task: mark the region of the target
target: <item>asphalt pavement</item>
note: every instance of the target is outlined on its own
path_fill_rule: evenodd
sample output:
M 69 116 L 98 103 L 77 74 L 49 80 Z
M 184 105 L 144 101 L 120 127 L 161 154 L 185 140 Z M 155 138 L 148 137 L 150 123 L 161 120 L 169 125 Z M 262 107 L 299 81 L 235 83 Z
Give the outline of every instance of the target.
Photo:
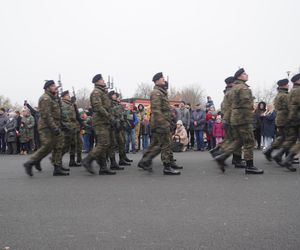
M 230 167 L 222 174 L 208 152 L 188 152 L 175 154 L 178 164 L 184 166 L 181 176 L 163 176 L 162 165 L 158 157 L 154 162 L 154 172 L 150 173 L 137 169 L 137 163 L 142 153 L 128 155 L 135 161 L 123 171 L 119 171 L 116 176 L 92 176 L 81 167 L 71 169 L 71 175 L 66 177 L 52 177 L 52 168 L 47 158 L 42 163 L 43 172 L 35 172 L 32 178 L 27 176 L 22 165 L 28 156 L 10 156 L 0 155 L 0 249 L 23 250 L 64 249 L 68 250 L 119 249 L 148 249 L 210 249 L 232 250 L 243 249 L 267 249 L 275 250 L 300 249 L 300 172 L 293 173 L 266 161 L 260 151 L 255 151 L 255 164 L 265 170 L 264 176 L 245 175 L 243 170 Z M 63 160 L 67 165 L 67 157 Z

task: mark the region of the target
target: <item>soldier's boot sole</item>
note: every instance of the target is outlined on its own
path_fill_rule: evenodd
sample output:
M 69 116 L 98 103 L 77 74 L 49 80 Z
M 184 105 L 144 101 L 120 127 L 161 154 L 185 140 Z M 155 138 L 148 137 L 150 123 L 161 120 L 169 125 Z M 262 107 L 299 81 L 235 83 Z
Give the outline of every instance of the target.
M 181 175 L 181 172 L 177 170 L 173 169 L 164 169 L 163 172 L 164 175 Z
M 100 170 L 99 172 L 99 175 L 116 175 L 116 172 L 112 171 L 108 169 L 104 170 Z
M 260 174 L 264 174 L 264 171 L 262 169 L 252 168 L 246 168 L 245 170 L 245 174 L 251 174 L 255 175 Z
M 124 167 L 116 166 L 111 166 L 110 169 L 113 170 L 124 170 Z
M 125 161 L 119 161 L 119 166 L 131 166 L 131 164 Z

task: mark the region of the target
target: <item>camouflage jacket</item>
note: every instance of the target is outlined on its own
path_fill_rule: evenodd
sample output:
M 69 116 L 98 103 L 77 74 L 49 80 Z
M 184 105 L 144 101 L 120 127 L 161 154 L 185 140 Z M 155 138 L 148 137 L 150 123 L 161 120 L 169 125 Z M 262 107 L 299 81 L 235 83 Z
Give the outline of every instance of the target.
M 229 96 L 233 94 L 231 93 L 232 87 L 226 87 L 226 92 L 224 96 L 223 100 L 221 104 L 221 111 L 223 115 L 223 121 L 221 121 L 225 124 L 230 124 L 230 119 L 232 107 L 232 98 Z
M 116 101 L 112 100 L 112 113 L 113 125 L 114 129 L 118 130 L 118 131 L 124 128 L 125 124 L 124 126 L 125 121 L 124 116 L 124 110 L 123 106 Z
M 232 103 L 232 109 L 230 117 L 230 124 L 234 126 L 239 125 L 249 124 L 253 124 L 253 98 L 252 93 L 248 85 L 244 82 L 240 80 L 236 80 L 234 83 L 234 86 L 230 92 L 230 100 Z
M 277 127 L 284 127 L 287 123 L 288 105 L 288 89 L 280 88 L 278 88 L 278 92 L 274 100 L 274 108 L 276 112 L 276 114 L 275 123 Z
M 74 131 L 76 129 L 77 125 L 76 114 L 74 106 L 72 102 L 71 101 L 63 100 L 62 99 L 62 104 L 61 108 L 62 112 L 62 127 L 65 129 L 70 131 L 70 130 Z
M 294 126 L 300 125 L 300 85 L 294 84 L 294 86 L 293 88 L 288 95 L 288 111 L 289 109 L 288 115 L 288 119 L 289 125 Z
M 38 105 L 40 116 L 38 123 L 38 128 L 41 129 L 48 128 L 52 130 L 61 128 L 60 127 L 61 113 L 61 111 L 59 103 L 57 99 L 54 95 L 47 91 L 45 91 L 45 93 L 40 97 Z
M 170 132 L 171 120 L 171 114 L 168 97 L 167 95 L 167 91 L 162 88 L 158 86 L 155 86 L 150 96 L 151 108 L 151 112 L 152 110 L 150 125 L 151 129 L 155 132 L 162 133 L 166 133 Z
M 95 87 L 90 96 L 90 100 L 91 106 L 93 110 L 93 124 L 96 125 L 102 124 L 107 125 L 111 124 L 112 120 L 111 113 L 110 115 L 111 109 L 111 102 L 109 98 L 106 93 L 106 88 L 95 85 Z

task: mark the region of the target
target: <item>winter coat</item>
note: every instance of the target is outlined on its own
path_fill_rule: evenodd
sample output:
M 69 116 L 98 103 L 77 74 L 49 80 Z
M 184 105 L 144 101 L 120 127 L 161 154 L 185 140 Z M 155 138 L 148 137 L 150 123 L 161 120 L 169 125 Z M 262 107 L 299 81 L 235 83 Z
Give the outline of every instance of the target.
M 5 133 L 4 129 L 8 120 L 7 114 L 5 113 L 1 115 L 0 116 L 0 133 Z
M 263 116 L 262 120 L 261 131 L 261 135 L 266 137 L 273 138 L 274 138 L 276 130 L 275 127 L 276 112 L 274 110 L 273 112 L 268 114 L 265 116 Z
M 224 131 L 222 123 L 219 123 L 215 122 L 213 126 L 213 130 L 212 133 L 213 137 L 217 138 L 222 137 L 224 137 Z
M 191 124 L 193 124 L 194 130 L 198 130 L 203 131 L 205 129 L 206 123 L 206 115 L 205 111 L 198 109 L 200 110 L 197 110 L 193 111 L 191 118 Z M 193 123 L 196 122 L 196 125 Z
M 261 129 L 261 126 L 263 118 L 261 116 L 266 110 L 266 103 L 262 101 L 260 102 L 259 102 L 256 111 L 255 109 L 256 123 L 256 127 L 257 129 Z M 261 104 L 263 104 L 263 108 L 260 108 Z
M 11 117 L 12 118 L 9 118 L 5 127 L 6 135 L 6 141 L 9 142 L 16 142 L 17 140 L 17 136 L 16 131 L 17 123 L 15 118 Z
M 19 133 L 19 139 L 20 143 L 25 143 L 29 141 L 28 132 L 28 131 L 25 127 L 25 126 L 21 127 L 20 126 Z
M 25 128 L 27 129 L 27 133 L 28 133 L 29 140 L 33 140 L 34 138 L 34 132 L 35 120 L 33 116 L 31 115 L 27 116 L 24 116 L 22 119 L 22 120 L 25 124 Z
M 177 128 L 175 132 L 174 136 L 179 136 L 180 138 L 180 142 L 185 146 L 187 145 L 189 140 L 188 139 L 187 133 L 185 128 L 184 126 L 180 126 L 180 128 Z
M 180 109 L 182 108 L 177 108 L 176 111 L 176 115 L 177 121 L 180 120 L 182 121 L 183 125 L 186 129 L 189 129 L 190 123 L 190 114 L 189 109 L 184 108 Z

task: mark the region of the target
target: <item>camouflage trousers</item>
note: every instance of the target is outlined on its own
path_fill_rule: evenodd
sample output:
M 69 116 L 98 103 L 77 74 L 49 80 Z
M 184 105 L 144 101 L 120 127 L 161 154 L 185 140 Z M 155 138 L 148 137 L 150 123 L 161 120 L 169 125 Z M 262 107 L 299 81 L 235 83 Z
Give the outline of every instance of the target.
M 41 143 L 41 147 L 31 156 L 30 160 L 37 162 L 39 162 L 44 158 L 50 153 L 52 152 L 52 163 L 57 166 L 62 164 L 62 153 L 63 141 L 64 139 L 62 133 L 58 136 L 54 136 L 52 132 L 48 128 L 44 128 L 44 129 L 39 130 L 40 139 Z
M 153 132 L 151 139 L 150 145 L 146 150 L 143 155 L 142 161 L 153 161 L 151 160 L 157 156 L 157 155 L 161 153 L 161 159 L 163 163 L 171 163 L 173 159 L 173 153 L 171 147 L 172 142 L 170 133 L 161 133 Z
M 300 127 L 299 125 L 297 126 L 291 126 L 287 128 L 287 132 L 286 139 L 283 144 L 282 147 L 287 150 L 291 152 L 292 153 L 297 154 L 300 150 L 299 140 L 298 142 L 296 141 L 300 139 Z
M 124 158 L 126 156 L 125 149 L 125 131 L 123 130 L 118 130 L 120 131 L 116 131 L 116 136 L 115 134 L 118 149 L 120 158 Z
M 101 162 L 106 161 L 106 157 L 108 156 L 108 152 L 110 144 L 111 136 L 110 137 L 111 130 L 111 126 L 106 124 L 101 124 L 99 125 L 94 125 L 94 128 L 96 140 L 97 142 L 96 147 L 95 147 L 90 151 L 89 155 L 97 160 Z
M 75 139 L 76 135 L 76 133 L 73 129 L 73 131 L 64 132 L 64 145 L 62 153 L 62 156 L 68 152 L 70 152 L 70 155 L 75 155 L 74 145 L 76 145 Z M 71 146 L 72 144 L 73 148 Z M 71 151 L 72 149 L 72 153 Z
M 70 155 L 75 155 L 75 153 L 80 154 L 81 156 L 82 150 L 82 144 L 83 146 L 81 135 L 79 130 L 76 130 L 74 134 L 74 139 L 70 145 Z
M 282 147 L 288 151 L 291 149 L 296 142 L 298 137 L 298 127 L 296 126 L 288 126 L 286 130 L 286 136 L 284 141 L 282 145 Z
M 232 142 L 233 144 L 234 138 L 233 127 L 231 126 L 227 126 L 225 130 L 225 135 L 224 139 L 219 145 L 221 149 L 221 150 L 225 151 L 229 146 Z M 242 156 L 242 147 L 241 147 L 232 153 L 240 157 Z
M 109 153 L 108 155 L 110 158 L 115 157 L 115 153 L 117 152 L 118 148 L 118 146 L 116 136 L 116 131 L 112 129 L 110 132 L 110 140 Z
M 244 154 L 244 158 L 246 161 L 249 160 L 253 160 L 253 151 L 255 143 L 254 138 L 253 129 L 253 125 L 251 124 L 242 124 L 244 125 L 232 126 L 233 138 L 235 139 L 224 148 L 225 153 L 228 155 L 232 154 L 243 147 Z
M 275 149 L 279 149 L 283 144 L 286 138 L 286 136 L 288 133 L 288 128 L 286 127 L 277 127 L 277 131 L 275 140 L 272 143 L 272 148 Z

